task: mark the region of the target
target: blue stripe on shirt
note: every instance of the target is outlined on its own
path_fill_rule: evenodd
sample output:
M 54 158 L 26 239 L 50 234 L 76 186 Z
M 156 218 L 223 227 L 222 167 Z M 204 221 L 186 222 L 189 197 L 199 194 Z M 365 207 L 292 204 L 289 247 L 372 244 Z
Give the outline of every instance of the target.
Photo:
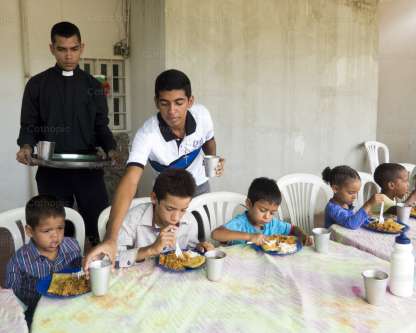
M 325 209 L 325 227 L 328 228 L 333 224 L 337 224 L 345 227 L 351 229 L 358 229 L 363 224 L 368 222 L 368 215 L 366 211 L 361 207 L 355 214 L 353 211 L 353 206 L 347 209 L 342 207 L 336 203 L 331 200 L 328 203 Z
M 40 253 L 31 239 L 28 244 L 21 247 L 10 260 L 7 266 L 5 286 L 12 289 L 16 295 L 22 302 L 30 307 L 34 307 L 40 297 L 36 290 L 36 284 L 39 279 L 47 276 L 54 272 L 58 272 L 66 268 L 73 268 L 80 267 L 82 258 L 80 248 L 76 240 L 72 238 L 65 237 L 59 247 L 57 258 L 52 262 Z

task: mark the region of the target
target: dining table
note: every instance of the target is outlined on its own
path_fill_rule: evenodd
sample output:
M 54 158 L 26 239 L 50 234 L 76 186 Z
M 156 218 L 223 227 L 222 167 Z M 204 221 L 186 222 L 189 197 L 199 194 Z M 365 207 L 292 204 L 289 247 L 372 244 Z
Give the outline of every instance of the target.
M 400 298 L 387 292 L 383 304 L 378 306 L 371 305 L 365 301 L 362 272 L 370 268 L 389 272 L 389 263 L 366 252 L 330 240 L 329 253 L 318 253 L 311 247 L 304 247 L 294 254 L 282 256 L 268 254 L 249 245 L 236 245 L 219 248 L 226 253 L 221 281 L 212 282 L 207 279 L 205 268 L 179 272 L 171 272 L 161 268 L 154 259 L 148 259 L 128 268 L 119 269 L 112 273 L 108 293 L 100 298 L 89 293 L 73 298 L 53 298 L 42 296 L 35 311 L 31 333 L 116 332 L 243 332 L 345 332 L 416 332 L 416 322 L 413 317 L 416 312 L 416 297 Z
M 331 232 L 331 239 L 342 244 L 351 246 L 374 255 L 380 258 L 388 261 L 390 258 L 396 238 L 399 234 L 390 234 L 372 231 L 363 227 L 356 229 L 349 229 L 333 223 L 330 228 Z M 406 224 L 409 228 L 406 232 L 407 237 L 411 240 L 414 249 L 416 249 L 416 218 L 410 218 Z
M 22 304 L 14 294 L 12 289 L 4 289 L 0 288 L 0 333 L 28 333 L 28 328 L 24 314 L 24 309 Z

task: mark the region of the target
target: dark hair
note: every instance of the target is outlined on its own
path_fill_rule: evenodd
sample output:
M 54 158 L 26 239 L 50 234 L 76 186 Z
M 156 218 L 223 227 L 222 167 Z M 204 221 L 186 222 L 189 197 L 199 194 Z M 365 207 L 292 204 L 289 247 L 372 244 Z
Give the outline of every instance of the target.
M 81 41 L 81 36 L 80 31 L 78 27 L 72 23 L 63 21 L 65 22 L 61 22 L 57 23 L 52 27 L 51 32 L 51 39 L 52 45 L 55 41 L 55 36 L 59 36 L 67 38 L 69 38 L 75 35 L 76 35 L 80 43 Z
M 274 203 L 279 206 L 281 202 L 281 193 L 279 189 L 275 180 L 264 177 L 260 177 L 253 180 L 249 188 L 247 196 L 253 206 L 256 201 L 263 200 L 272 203 Z
M 195 193 L 196 187 L 195 181 L 192 175 L 187 171 L 183 169 L 167 169 L 158 175 L 156 179 L 153 187 L 153 191 L 155 194 L 158 201 L 165 199 L 168 194 L 182 198 L 193 197 Z
M 34 228 L 40 223 L 40 219 L 52 217 L 61 217 L 65 219 L 65 210 L 63 204 L 56 197 L 48 195 L 38 195 L 29 200 L 25 208 L 26 223 L 31 227 Z
M 386 188 L 388 183 L 395 180 L 400 177 L 401 172 L 406 170 L 402 165 L 395 163 L 382 163 L 375 169 L 374 174 L 374 179 L 377 184 L 383 189 L 385 189 Z
M 156 98 L 160 98 L 159 97 L 160 92 L 164 91 L 179 90 L 183 90 L 188 98 L 192 96 L 191 85 L 190 79 L 188 78 L 186 74 L 178 70 L 174 69 L 170 69 L 165 71 L 158 75 L 155 82 L 155 94 Z
M 335 168 L 331 169 L 330 167 L 326 167 L 322 172 L 322 177 L 325 182 L 331 186 L 333 185 L 340 186 L 344 185 L 347 181 L 352 180 L 361 180 L 359 175 L 357 171 L 350 167 L 345 165 L 340 165 L 342 166 L 336 166 Z

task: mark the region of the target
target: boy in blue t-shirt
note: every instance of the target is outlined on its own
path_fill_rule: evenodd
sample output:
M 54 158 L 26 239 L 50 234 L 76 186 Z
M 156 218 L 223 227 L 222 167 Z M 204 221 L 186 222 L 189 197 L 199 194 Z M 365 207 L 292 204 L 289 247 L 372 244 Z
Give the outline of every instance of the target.
M 304 234 L 302 230 L 296 226 L 290 224 L 279 220 L 273 217 L 277 211 L 281 202 L 281 194 L 275 180 L 262 177 L 253 180 L 249 188 L 246 203 L 248 210 L 232 219 L 227 223 L 213 230 L 212 234 L 212 238 L 221 242 L 231 242 L 231 244 L 250 242 L 260 245 L 264 242 L 267 236 L 276 235 L 294 235 L 300 238 L 304 244 L 309 245 L 310 241 L 308 236 Z

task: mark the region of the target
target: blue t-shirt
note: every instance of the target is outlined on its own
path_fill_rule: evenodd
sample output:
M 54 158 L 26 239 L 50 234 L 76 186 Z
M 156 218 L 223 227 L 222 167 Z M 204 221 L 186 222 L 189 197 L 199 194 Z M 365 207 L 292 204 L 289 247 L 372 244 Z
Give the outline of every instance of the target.
M 291 230 L 291 224 L 278 220 L 274 218 L 269 222 L 265 224 L 262 230 L 255 228 L 250 222 L 247 215 L 247 211 L 239 215 L 238 215 L 224 225 L 225 228 L 232 231 L 242 232 L 254 234 L 257 233 L 261 233 L 267 236 L 275 235 L 277 234 L 284 235 L 288 235 Z M 230 242 L 233 244 L 239 244 L 244 243 L 246 241 L 240 240 Z
M 355 214 L 353 211 L 353 207 L 351 206 L 347 209 L 342 207 L 338 204 L 330 200 L 327 205 L 325 209 L 325 227 L 328 228 L 333 224 L 337 224 L 345 227 L 351 229 L 358 229 L 363 224 L 368 222 L 368 215 L 366 211 L 361 207 Z

